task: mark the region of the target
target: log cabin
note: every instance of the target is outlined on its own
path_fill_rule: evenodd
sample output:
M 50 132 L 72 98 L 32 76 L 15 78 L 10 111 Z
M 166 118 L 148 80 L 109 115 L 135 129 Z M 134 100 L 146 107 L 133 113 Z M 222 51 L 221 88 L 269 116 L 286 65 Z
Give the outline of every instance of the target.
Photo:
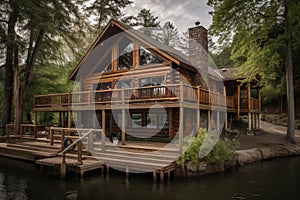
M 37 126 L 39 112 L 59 112 L 59 126 L 72 128 L 72 120 L 77 128 L 102 128 L 107 140 L 117 135 L 124 146 L 128 140 L 141 140 L 167 142 L 177 141 L 181 150 L 184 137 L 195 132 L 200 128 L 204 128 L 219 132 L 229 127 L 233 119 L 239 120 L 243 114 L 248 117 L 248 130 L 260 128 L 260 88 L 255 81 L 244 83 L 240 82 L 245 78 L 234 76 L 236 69 L 232 68 L 219 70 L 211 68 L 208 61 L 208 48 L 207 31 L 203 26 L 197 25 L 189 29 L 189 56 L 154 39 L 116 20 L 112 19 L 88 50 L 74 70 L 70 77 L 75 83 L 77 90 L 69 93 L 61 94 L 36 95 L 34 102 L 34 121 Z

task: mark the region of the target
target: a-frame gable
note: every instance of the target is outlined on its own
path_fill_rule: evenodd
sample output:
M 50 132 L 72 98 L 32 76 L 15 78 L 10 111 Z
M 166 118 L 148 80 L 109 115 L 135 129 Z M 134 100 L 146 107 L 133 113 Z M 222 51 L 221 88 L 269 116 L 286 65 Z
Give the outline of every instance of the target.
M 70 76 L 70 80 L 75 80 L 76 76 L 77 76 L 78 72 L 85 62 L 88 62 L 88 58 L 99 55 L 99 51 L 103 51 L 102 53 L 107 50 L 110 46 L 101 46 L 101 48 L 96 48 L 100 46 L 104 44 L 102 42 L 119 33 L 124 32 L 133 38 L 139 41 L 143 44 L 148 48 L 155 52 L 155 54 L 160 55 L 177 64 L 180 65 L 181 63 L 186 64 L 188 63 L 187 58 L 182 54 L 181 54 L 176 50 L 153 39 L 135 30 L 128 26 L 113 19 L 111 19 L 102 32 L 98 37 L 90 48 L 81 60 Z M 108 45 L 114 45 L 112 44 L 105 44 Z M 87 63 L 88 66 L 91 63 Z M 96 53 L 93 52 L 95 49 Z M 97 58 L 93 58 L 92 60 Z

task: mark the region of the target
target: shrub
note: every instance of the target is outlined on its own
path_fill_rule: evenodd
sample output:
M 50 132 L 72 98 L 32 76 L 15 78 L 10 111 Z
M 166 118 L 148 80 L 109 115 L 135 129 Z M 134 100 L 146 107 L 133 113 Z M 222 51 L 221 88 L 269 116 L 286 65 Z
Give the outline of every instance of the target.
M 187 161 L 191 161 L 194 163 L 199 163 L 200 159 L 203 159 L 210 163 L 221 163 L 231 159 L 236 155 L 236 150 L 240 144 L 234 139 L 219 139 L 216 134 L 212 132 L 208 133 L 206 129 L 200 129 L 196 136 L 192 135 L 185 137 L 184 142 L 183 152 L 181 156 L 177 159 L 176 164 L 180 166 L 184 167 L 184 165 Z

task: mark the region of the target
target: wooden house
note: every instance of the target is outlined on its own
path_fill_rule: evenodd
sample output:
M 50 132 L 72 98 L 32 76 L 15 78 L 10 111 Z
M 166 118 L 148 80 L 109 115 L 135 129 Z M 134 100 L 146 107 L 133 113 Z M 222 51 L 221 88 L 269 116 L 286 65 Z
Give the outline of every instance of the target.
M 208 65 L 208 53 L 207 30 L 200 25 L 189 29 L 189 57 L 178 51 L 147 36 L 116 20 L 111 20 L 82 59 L 69 78 L 79 84 L 79 90 L 64 94 L 37 95 L 34 102 L 35 124 L 37 120 L 38 112 L 58 112 L 61 120 L 59 126 L 71 128 L 74 119 L 77 127 L 84 128 L 102 128 L 107 139 L 118 134 L 123 145 L 129 140 L 142 139 L 153 141 L 164 141 L 169 142 L 174 139 L 178 142 L 181 149 L 184 136 L 194 132 L 200 127 L 219 131 L 229 126 L 232 119 L 239 119 L 241 115 L 247 115 L 249 120 L 249 129 L 260 128 L 260 88 L 253 82 L 246 84 L 241 84 L 241 78 L 232 78 L 231 69 L 225 70 L 211 69 Z M 253 95 L 254 90 L 258 91 Z M 72 115 L 77 117 L 72 119 Z M 64 119 L 68 119 L 66 124 Z

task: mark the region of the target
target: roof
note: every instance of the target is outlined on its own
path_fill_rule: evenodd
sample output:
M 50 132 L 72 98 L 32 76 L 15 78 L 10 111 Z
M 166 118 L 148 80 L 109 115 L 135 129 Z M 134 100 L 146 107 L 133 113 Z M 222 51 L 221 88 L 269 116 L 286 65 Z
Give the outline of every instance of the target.
M 108 31 L 109 27 L 116 26 L 122 30 L 123 31 L 137 39 L 141 40 L 159 53 L 160 53 L 165 56 L 173 62 L 179 65 L 184 64 L 189 65 L 187 66 L 192 66 L 189 61 L 189 57 L 177 50 L 154 39 L 142 33 L 123 23 L 113 19 L 111 19 L 100 35 L 98 37 L 90 48 L 81 60 L 72 73 L 70 77 L 70 80 L 75 80 L 77 74 L 79 70 L 82 65 L 87 59 L 88 56 L 93 50 L 103 39 L 107 39 L 105 36 L 106 31 Z
M 224 77 L 224 81 L 229 80 L 233 80 L 244 79 L 244 77 L 240 77 L 239 74 L 239 70 L 235 67 L 228 67 L 230 68 L 226 68 L 218 69 L 218 72 Z

